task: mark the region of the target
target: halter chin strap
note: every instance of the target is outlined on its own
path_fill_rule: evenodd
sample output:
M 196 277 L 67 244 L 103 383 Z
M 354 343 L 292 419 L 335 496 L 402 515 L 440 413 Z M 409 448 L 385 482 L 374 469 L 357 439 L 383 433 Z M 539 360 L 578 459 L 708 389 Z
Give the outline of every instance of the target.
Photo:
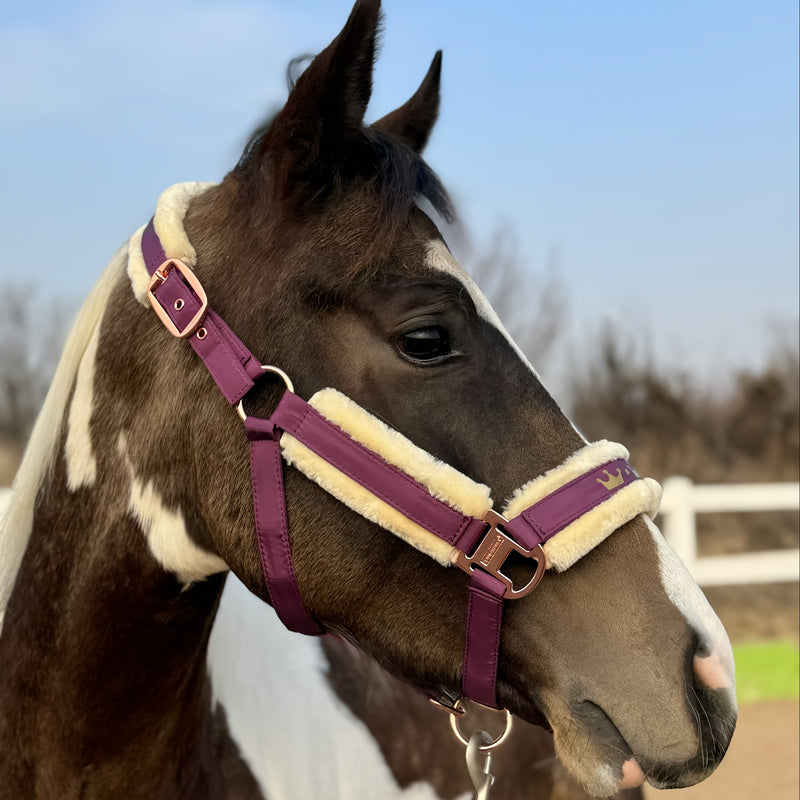
M 302 602 L 291 559 L 282 472 L 282 456 L 346 505 L 397 535 L 445 565 L 456 565 L 470 576 L 463 684 L 464 695 L 485 705 L 497 708 L 495 686 L 504 600 L 525 597 L 539 584 L 547 566 L 564 570 L 614 530 L 642 512 L 655 513 L 660 499 L 660 487 L 650 479 L 640 479 L 628 462 L 624 447 L 605 442 L 588 445 L 559 467 L 520 489 L 507 507 L 514 513 L 509 520 L 492 510 L 488 489 L 435 459 L 335 390 L 325 389 L 306 402 L 294 393 L 287 377 L 274 367 L 263 367 L 210 306 L 200 283 L 185 263 L 166 257 L 151 219 L 142 236 L 142 254 L 151 278 L 147 297 L 169 331 L 176 337 L 187 338 L 230 404 L 238 404 L 249 443 L 256 530 L 263 573 L 274 609 L 288 629 L 312 635 L 325 633 Z M 240 402 L 265 370 L 278 373 L 287 381 L 287 390 L 268 420 L 246 416 Z M 535 563 L 528 581 L 517 587 L 502 569 L 512 552 Z

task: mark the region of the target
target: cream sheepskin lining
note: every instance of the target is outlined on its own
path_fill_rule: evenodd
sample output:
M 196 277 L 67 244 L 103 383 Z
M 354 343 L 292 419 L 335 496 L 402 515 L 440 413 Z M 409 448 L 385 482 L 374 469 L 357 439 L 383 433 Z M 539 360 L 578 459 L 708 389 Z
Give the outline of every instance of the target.
M 445 502 L 465 514 L 479 518 L 492 506 L 489 488 L 472 480 L 452 467 L 436 459 L 336 390 L 324 388 L 308 401 L 317 411 L 356 440 L 427 487 L 432 496 Z M 281 443 L 285 460 L 353 510 L 390 531 L 417 549 L 446 566 L 452 565 L 457 549 L 409 519 L 307 448 L 289 434 L 284 434 Z M 655 514 L 660 501 L 661 487 L 652 479 L 642 479 L 623 488 L 567 526 L 544 545 L 548 568 L 564 571 L 619 527 L 641 513 Z M 628 451 L 621 445 L 604 440 L 584 447 L 558 467 L 535 479 L 517 491 L 505 507 L 504 516 L 510 519 L 574 479 L 592 469 L 615 459 L 628 457 Z
M 626 486 L 567 526 L 544 544 L 547 567 L 563 572 L 622 525 L 642 512 L 654 517 L 659 507 L 662 492 L 661 485 L 649 478 L 644 478 Z M 562 464 L 518 489 L 506 504 L 502 515 L 509 519 L 518 516 L 523 511 L 581 475 L 612 460 L 629 458 L 629 453 L 625 447 L 617 443 L 602 440 L 583 447 Z
M 617 459 L 628 459 L 630 453 L 623 445 L 605 440 L 601 440 L 584 447 L 576 452 L 560 465 L 534 479 L 515 491 L 511 498 L 507 501 L 502 513 L 508 520 L 515 517 L 534 504 L 576 478 L 601 465 Z
M 546 558 L 546 566 L 557 571 L 564 571 L 589 552 L 621 526 L 641 513 L 654 514 L 659 506 L 662 490 L 660 485 L 652 479 L 644 478 L 622 488 L 607 500 L 584 514 L 572 523 L 557 533 L 543 545 Z
M 424 485 L 432 495 L 464 514 L 480 518 L 492 507 L 489 487 L 475 482 L 462 473 L 423 450 L 336 390 L 328 388 L 317 392 L 309 401 L 310 405 L 353 438 Z M 455 555 L 455 548 L 409 519 L 307 448 L 289 434 L 283 434 L 281 444 L 286 461 L 356 512 L 387 529 L 414 547 L 446 566 L 450 565 Z
M 394 466 L 401 469 L 427 487 L 432 496 L 446 503 L 464 514 L 480 518 L 492 505 L 489 487 L 474 481 L 448 464 L 437 459 L 364 409 L 347 396 L 334 389 L 328 388 L 317 392 L 309 401 L 309 405 L 348 434 L 352 438 L 360 442 Z
M 196 263 L 196 252 L 187 237 L 183 224 L 184 217 L 193 198 L 216 184 L 208 182 L 190 182 L 172 185 L 162 193 L 158 201 L 154 217 L 154 227 L 168 258 L 179 259 L 192 269 Z M 128 274 L 135 297 L 143 305 L 148 307 L 147 290 L 150 279 L 142 253 L 141 244 L 144 225 L 130 239 L 128 253 Z

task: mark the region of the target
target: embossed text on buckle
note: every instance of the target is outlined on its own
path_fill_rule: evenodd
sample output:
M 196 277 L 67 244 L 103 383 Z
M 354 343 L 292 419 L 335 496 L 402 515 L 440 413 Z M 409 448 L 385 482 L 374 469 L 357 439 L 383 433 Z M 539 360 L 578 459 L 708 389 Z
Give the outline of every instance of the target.
M 540 544 L 528 550 L 500 531 L 500 526 L 507 521 L 503 516 L 490 509 L 482 518 L 490 527 L 471 555 L 458 551 L 454 564 L 470 575 L 477 566 L 498 579 L 506 585 L 503 597 L 507 599 L 518 599 L 527 595 L 540 583 L 545 571 L 545 554 Z M 519 589 L 515 588 L 512 580 L 500 570 L 511 552 L 516 552 L 525 557 L 534 559 L 537 563 L 536 570 L 529 582 Z
M 192 335 L 199 327 L 208 308 L 208 300 L 202 285 L 191 269 L 179 259 L 167 259 L 153 274 L 149 283 L 147 295 L 151 305 L 169 332 L 177 338 L 186 338 Z M 155 290 L 165 282 L 169 273 L 173 268 L 178 270 L 201 304 L 200 308 L 184 328 L 178 328 L 154 295 Z

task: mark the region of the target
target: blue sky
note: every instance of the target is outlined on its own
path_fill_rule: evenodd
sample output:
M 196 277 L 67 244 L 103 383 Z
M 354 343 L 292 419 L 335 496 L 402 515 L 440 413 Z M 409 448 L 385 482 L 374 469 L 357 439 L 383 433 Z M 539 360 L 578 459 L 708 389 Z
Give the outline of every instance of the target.
M 385 0 L 386 29 L 368 118 L 376 118 L 400 103 L 415 89 L 436 49 L 444 49 L 443 107 L 427 156 L 459 204 L 463 220 L 479 245 L 501 224 L 514 231 L 526 263 L 536 272 L 555 262 L 569 299 L 571 332 L 579 350 L 603 318 L 615 318 L 653 343 L 659 355 L 705 373 L 763 359 L 773 326 L 796 326 L 798 317 L 798 5 L 796 0 L 666 2 L 637 0 L 461 3 Z M 2 283 L 26 281 L 78 303 L 118 245 L 149 217 L 161 189 L 183 180 L 219 180 L 233 163 L 253 126 L 285 99 L 284 68 L 291 56 L 320 50 L 337 32 L 350 10 L 350 0 L 139 0 L 132 2 L 30 0 L 4 8 L 0 23 L 0 222 Z

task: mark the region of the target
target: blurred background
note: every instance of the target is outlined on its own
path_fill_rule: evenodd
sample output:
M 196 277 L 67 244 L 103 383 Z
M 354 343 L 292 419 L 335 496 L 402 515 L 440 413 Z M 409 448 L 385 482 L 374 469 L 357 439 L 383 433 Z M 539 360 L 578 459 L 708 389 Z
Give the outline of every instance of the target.
M 433 2 L 385 0 L 386 28 L 368 119 L 377 119 L 413 93 L 437 48 L 444 50 L 442 111 L 426 155 L 456 200 L 461 222 L 447 233 L 454 249 L 485 290 L 549 386 L 589 439 L 610 438 L 626 443 L 639 470 L 662 480 L 679 474 L 692 480 L 668 484 L 665 521 L 736 643 L 742 716 L 731 753 L 722 769 L 700 787 L 672 794 L 689 798 L 750 798 L 759 790 L 774 800 L 797 797 L 798 773 L 798 402 L 798 5 L 795 0 L 668 2 Z M 163 188 L 184 180 L 219 180 L 235 162 L 252 129 L 286 99 L 285 68 L 291 58 L 320 50 L 342 26 L 351 0 L 207 0 L 75 1 L 30 0 L 4 8 L 0 24 L 0 280 L 0 486 L 9 486 L 71 320 L 113 251 L 149 217 Z

